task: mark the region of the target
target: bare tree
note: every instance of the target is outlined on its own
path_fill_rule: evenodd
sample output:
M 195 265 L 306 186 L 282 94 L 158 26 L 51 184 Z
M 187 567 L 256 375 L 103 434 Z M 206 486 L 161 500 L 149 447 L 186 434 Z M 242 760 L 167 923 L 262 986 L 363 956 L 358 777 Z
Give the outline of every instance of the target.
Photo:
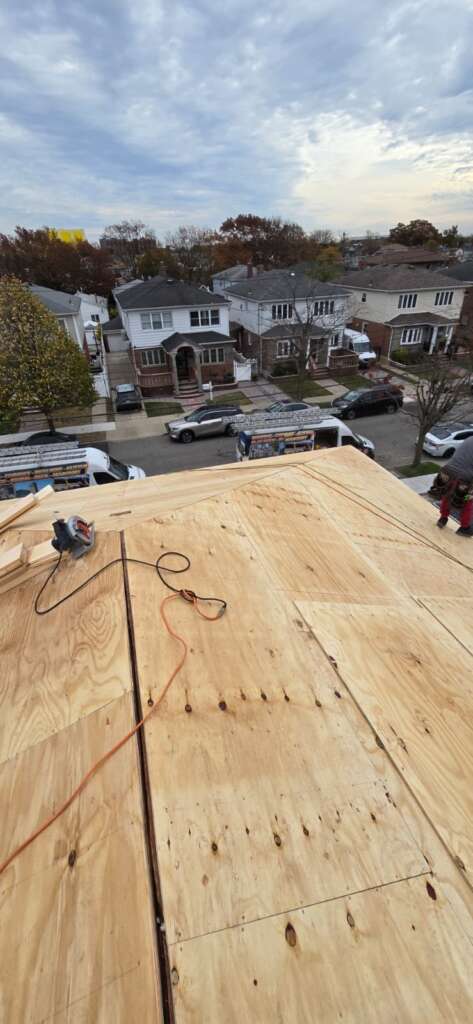
M 109 251 L 112 255 L 122 266 L 127 277 L 131 278 L 136 277 L 139 272 L 139 260 L 145 253 L 155 249 L 158 245 L 154 231 L 140 221 L 125 221 L 107 226 L 100 239 L 100 246 Z
M 425 437 L 435 424 L 444 421 L 455 409 L 455 414 L 459 414 L 466 402 L 471 401 L 471 386 L 473 366 L 473 349 L 471 348 L 462 359 L 461 364 L 457 364 L 453 359 L 449 360 L 443 355 L 434 354 L 428 357 L 415 386 L 416 403 L 412 410 L 405 408 L 407 412 L 417 420 L 419 428 L 412 465 L 417 467 L 421 460 Z
M 351 308 L 352 296 L 347 293 L 342 304 L 337 303 L 337 296 L 324 295 L 320 287 L 320 281 L 307 275 L 301 276 L 289 271 L 281 273 L 279 287 L 282 297 L 286 300 L 288 319 L 292 321 L 291 325 L 288 361 L 295 365 L 297 374 L 296 391 L 296 400 L 302 400 L 304 396 L 304 385 L 308 377 L 313 354 L 311 347 L 312 339 L 322 331 L 328 336 L 343 329 L 346 323 L 354 314 Z M 268 316 L 267 321 L 268 329 L 283 322 Z M 282 303 L 276 302 L 276 307 Z

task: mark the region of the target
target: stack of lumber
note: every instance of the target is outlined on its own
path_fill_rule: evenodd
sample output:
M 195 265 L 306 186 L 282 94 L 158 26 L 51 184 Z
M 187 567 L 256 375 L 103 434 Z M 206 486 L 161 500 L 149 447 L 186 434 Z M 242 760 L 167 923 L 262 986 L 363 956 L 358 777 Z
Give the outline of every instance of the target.
M 56 600 L 121 552 L 150 562 L 167 550 L 184 552 L 193 561 L 184 586 L 227 600 L 227 614 L 211 624 L 198 617 L 191 603 L 176 600 L 166 607 L 173 628 L 189 642 L 188 659 L 141 738 L 134 738 L 94 777 L 77 802 L 0 876 L 0 1004 L 5 1020 L 76 1024 L 138 1021 L 210 1024 L 458 1022 L 471 1020 L 473 921 L 473 649 L 472 546 L 449 530 L 438 532 L 432 507 L 365 457 L 349 448 L 92 489 L 71 507 L 71 494 L 55 495 L 55 514 L 81 513 L 105 531 L 99 548 L 78 563 L 62 565 L 54 580 Z M 153 569 L 130 562 L 113 566 L 55 612 L 39 620 L 32 607 L 40 576 L 0 596 L 4 665 L 0 686 L 0 860 L 69 794 L 91 764 L 157 701 L 181 651 L 158 615 L 166 591 Z M 15 543 L 49 527 L 46 509 L 35 508 L 20 522 Z

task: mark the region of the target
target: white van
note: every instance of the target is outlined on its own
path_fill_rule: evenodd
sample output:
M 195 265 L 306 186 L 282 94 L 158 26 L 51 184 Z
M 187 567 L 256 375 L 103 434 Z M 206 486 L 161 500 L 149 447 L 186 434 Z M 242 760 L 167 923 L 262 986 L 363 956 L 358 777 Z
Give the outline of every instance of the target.
M 349 329 L 345 329 L 342 344 L 344 348 L 355 353 L 358 357 L 360 368 L 366 368 L 375 363 L 376 359 L 376 354 L 372 348 L 371 342 L 367 334 L 359 332 Z
M 146 474 L 141 468 L 131 465 L 127 465 L 98 449 L 90 447 L 81 448 L 76 441 L 54 445 L 32 446 L 22 446 L 0 449 L 0 499 L 20 497 L 39 490 L 44 486 L 51 485 L 56 491 L 60 491 L 127 480 L 144 478 Z
M 372 458 L 375 458 L 375 447 L 373 443 L 361 435 L 355 433 L 344 423 L 332 416 L 327 416 L 307 422 L 289 424 L 259 425 L 252 426 L 248 421 L 252 418 L 247 418 L 244 429 L 240 430 L 236 448 L 236 456 L 238 461 L 288 454 L 292 452 L 311 451 L 319 449 L 350 445 Z

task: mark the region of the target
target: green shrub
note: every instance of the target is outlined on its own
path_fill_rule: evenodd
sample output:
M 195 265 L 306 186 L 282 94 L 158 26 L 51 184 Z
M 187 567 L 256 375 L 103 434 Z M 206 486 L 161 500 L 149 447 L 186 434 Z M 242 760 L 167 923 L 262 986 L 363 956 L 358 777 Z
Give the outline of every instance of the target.
M 292 375 L 297 374 L 297 363 L 293 360 L 289 360 L 282 362 L 277 362 L 273 367 L 270 374 L 274 377 L 278 377 Z
M 403 347 L 394 350 L 390 354 L 391 359 L 404 365 L 417 365 L 423 362 L 425 357 L 425 354 L 421 348 Z

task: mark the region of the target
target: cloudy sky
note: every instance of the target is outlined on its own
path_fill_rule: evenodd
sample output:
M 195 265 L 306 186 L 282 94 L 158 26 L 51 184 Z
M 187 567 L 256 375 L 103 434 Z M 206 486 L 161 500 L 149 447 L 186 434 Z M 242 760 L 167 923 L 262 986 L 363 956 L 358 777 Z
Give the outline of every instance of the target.
M 181 223 L 218 226 L 225 217 L 242 212 L 279 215 L 300 221 L 306 228 L 325 227 L 357 233 L 386 228 L 400 220 L 422 215 L 443 226 L 457 222 L 463 230 L 473 231 L 472 43 L 473 0 L 392 0 L 388 5 L 376 0 L 284 0 L 223 0 L 3 0 L 0 12 L 0 231 L 9 231 L 18 223 L 30 226 L 85 227 L 89 238 L 97 238 L 103 225 L 128 217 L 144 219 L 161 235 Z

